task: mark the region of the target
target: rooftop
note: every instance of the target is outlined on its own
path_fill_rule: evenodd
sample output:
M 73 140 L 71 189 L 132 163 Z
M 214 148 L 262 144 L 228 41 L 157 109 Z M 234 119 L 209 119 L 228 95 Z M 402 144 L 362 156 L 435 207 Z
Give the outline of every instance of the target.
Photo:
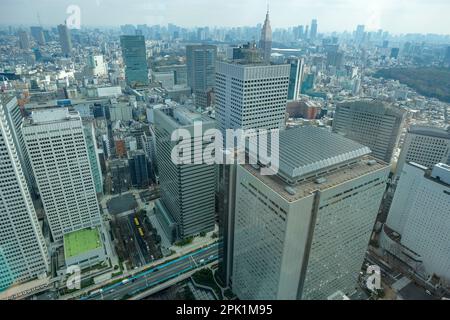
M 277 175 L 271 176 L 261 176 L 259 170 L 250 165 L 244 165 L 243 167 L 250 173 L 282 197 L 289 202 L 294 202 L 305 197 L 318 190 L 322 191 L 336 186 L 376 171 L 386 169 L 388 165 L 379 160 L 370 156 L 366 156 L 359 159 L 354 163 L 345 165 L 342 167 L 328 172 L 321 175 L 322 180 L 321 183 L 317 183 L 316 177 L 312 177 L 295 185 L 288 184 Z M 285 190 L 288 186 L 290 190 Z
M 297 127 L 279 132 L 279 170 L 278 174 L 285 180 L 293 183 L 318 172 L 323 171 L 329 168 L 353 161 L 372 152 L 369 148 L 337 134 L 332 133 L 325 129 L 311 126 Z M 268 149 L 270 155 L 271 146 L 270 139 L 268 139 Z M 266 154 L 263 149 L 259 156 Z
M 410 127 L 408 131 L 409 133 L 421 135 L 426 136 L 434 137 L 446 139 L 450 139 L 450 128 L 449 126 L 447 130 L 441 129 L 443 128 L 430 127 L 414 125 Z
M 69 109 L 64 107 L 57 107 L 53 108 L 39 110 L 32 111 L 31 117 L 25 118 L 24 122 L 24 126 L 29 126 L 45 124 L 56 122 L 71 121 L 76 121 L 81 120 L 79 113 L 75 112 L 69 111 Z
M 77 256 L 90 251 L 100 248 L 102 245 L 98 229 L 84 229 L 77 231 L 64 235 L 64 254 L 66 259 Z

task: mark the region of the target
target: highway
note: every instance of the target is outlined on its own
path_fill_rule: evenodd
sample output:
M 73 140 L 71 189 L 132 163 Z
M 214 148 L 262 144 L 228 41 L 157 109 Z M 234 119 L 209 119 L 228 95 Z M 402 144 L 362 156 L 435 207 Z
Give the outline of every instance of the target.
M 201 267 L 218 259 L 218 245 L 217 243 L 181 257 L 150 269 L 117 283 L 113 284 L 91 293 L 89 296 L 81 297 L 80 300 L 119 300 L 124 298 L 133 296 L 144 290 L 155 286 L 185 273 Z

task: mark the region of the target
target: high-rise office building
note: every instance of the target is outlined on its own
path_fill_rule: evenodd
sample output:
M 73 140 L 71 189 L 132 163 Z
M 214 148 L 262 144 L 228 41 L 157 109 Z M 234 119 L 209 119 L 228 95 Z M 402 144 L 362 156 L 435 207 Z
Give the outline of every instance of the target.
M 301 127 L 280 132 L 279 149 L 279 172 L 274 176 L 261 175 L 259 166 L 241 165 L 237 167 L 234 237 L 234 250 L 232 282 L 232 290 L 241 299 L 306 299 L 325 299 L 339 290 L 349 296 L 354 293 L 385 187 L 389 171 L 389 165 L 370 156 L 370 149 L 355 142 L 317 127 Z
M 83 126 L 85 136 L 86 140 L 86 145 L 88 153 L 89 161 L 91 166 L 92 172 L 92 176 L 94 181 L 96 193 L 99 194 L 103 194 L 103 178 L 100 163 L 99 150 L 96 139 L 94 123 L 91 121 L 84 121 Z
M 58 29 L 60 45 L 61 45 L 62 54 L 67 57 L 71 56 L 73 48 L 70 30 L 66 25 L 60 24 L 62 25 L 58 25 Z
M 272 31 L 269 18 L 269 10 L 267 10 L 267 12 L 264 24 L 261 31 L 261 36 L 259 44 L 259 48 L 260 48 L 263 59 L 266 63 L 269 63 L 270 61 L 272 49 Z
M 34 175 L 32 171 L 31 163 L 27 152 L 26 147 L 24 140 L 21 125 L 22 127 L 23 117 L 16 97 L 3 98 L 2 108 L 10 130 L 16 150 L 18 156 L 20 161 L 23 173 L 27 181 L 27 185 L 33 198 L 37 191 L 36 189 Z
M 294 101 L 298 100 L 299 96 L 301 93 L 301 84 L 303 80 L 304 66 L 304 58 L 291 58 L 286 62 L 290 64 L 290 74 L 289 78 L 288 97 L 288 101 Z
M 195 102 L 197 107 L 205 108 L 211 104 L 208 101 L 208 96 L 214 87 L 215 81 L 215 67 L 217 55 L 217 47 L 212 45 L 186 45 L 187 69 L 187 83 L 191 88 L 196 97 Z
M 43 28 L 38 26 L 31 26 L 30 28 L 30 32 L 32 36 L 38 44 L 39 45 L 45 45 L 46 41 L 45 40 L 44 31 L 43 33 Z
M 318 32 L 318 27 L 317 20 L 315 19 L 313 19 L 311 25 L 310 38 L 311 40 L 315 40 L 317 38 Z
M 450 159 L 450 127 L 446 130 L 438 128 L 419 126 L 411 126 L 408 130 L 397 164 L 397 176 L 400 175 L 404 165 L 409 162 L 417 163 L 430 169 L 439 163 L 448 163 Z
M 227 129 L 264 129 L 268 130 L 275 129 L 283 129 L 285 117 L 291 65 L 272 65 L 257 63 L 250 63 L 245 60 L 235 63 L 218 63 L 216 69 L 216 116 L 217 126 L 221 131 L 225 141 Z M 219 212 L 219 235 L 222 245 L 219 249 L 219 275 L 224 283 L 229 286 L 232 272 L 232 261 L 234 226 L 234 202 L 236 171 L 236 165 L 218 165 L 217 195 Z M 234 153 L 234 150 L 227 150 Z
M 279 129 L 284 127 L 285 115 L 289 83 L 290 68 L 289 64 L 278 65 L 258 64 L 232 63 L 218 62 L 216 66 L 216 116 L 218 127 L 225 136 L 225 129 Z
M 381 245 L 386 251 L 407 263 L 417 273 L 425 277 L 437 276 L 443 280 L 450 281 L 450 252 L 449 248 L 450 238 L 450 167 L 445 164 L 437 164 L 431 169 L 411 162 L 404 165 L 389 214 L 381 236 Z
M 12 285 L 32 280 L 38 277 L 45 276 L 49 269 L 49 257 L 45 243 L 23 172 L 20 160 L 9 122 L 3 108 L 0 108 L 0 191 L 1 195 L 0 202 L 0 292 Z
M 30 42 L 29 37 L 27 32 L 23 30 L 20 30 L 18 33 L 19 41 L 19 45 L 20 49 L 25 50 L 29 50 L 30 48 Z
M 148 68 L 146 50 L 145 40 L 144 36 L 140 35 L 122 35 L 120 39 L 122 51 L 122 55 L 125 66 L 125 75 L 127 84 L 132 87 L 140 86 L 144 86 L 149 84 L 148 73 Z
M 134 187 L 143 188 L 148 186 L 149 184 L 148 161 L 144 151 L 142 150 L 137 150 L 129 153 L 129 157 L 128 158 L 130 174 L 131 178 L 131 182 Z
M 213 120 L 203 115 L 191 112 L 184 108 L 162 108 L 154 111 L 157 156 L 161 198 L 156 205 L 158 209 L 158 217 L 163 225 L 170 226 L 176 224 L 177 230 L 166 231 L 172 240 L 181 239 L 204 232 L 213 231 L 215 222 L 215 166 L 202 162 L 204 149 L 211 136 L 199 137 L 195 138 L 194 131 L 201 130 L 202 136 L 209 129 L 216 128 Z M 190 147 L 194 144 L 190 159 L 192 164 L 175 164 L 171 159 L 172 151 L 177 144 L 183 144 Z M 187 130 L 191 135 L 191 139 L 179 141 L 171 141 L 171 134 L 178 129 Z M 197 128 L 196 124 L 201 124 L 201 128 Z M 195 163 L 199 158 L 200 164 Z M 194 146 L 199 143 L 199 147 Z
M 341 135 L 358 142 L 371 148 L 373 156 L 390 164 L 394 150 L 398 144 L 402 128 L 406 114 L 405 110 L 374 100 L 358 100 L 360 101 L 345 102 L 337 106 L 333 122 L 333 132 Z
M 361 44 L 364 40 L 365 36 L 365 26 L 363 25 L 358 25 L 354 35 L 355 36 L 355 40 L 357 44 Z
M 26 119 L 23 124 L 23 135 L 42 202 L 49 224 L 53 239 L 57 241 L 61 240 L 65 234 L 82 229 L 101 225 L 101 218 L 96 195 L 96 191 L 86 143 L 82 121 L 78 113 L 72 113 L 66 108 L 53 108 L 40 111 L 33 111 L 31 117 Z

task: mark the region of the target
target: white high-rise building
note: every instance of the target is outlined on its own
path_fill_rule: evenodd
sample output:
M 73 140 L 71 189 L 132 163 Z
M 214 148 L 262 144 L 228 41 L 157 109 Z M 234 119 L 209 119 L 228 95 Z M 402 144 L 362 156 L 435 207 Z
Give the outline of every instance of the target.
M 450 282 L 450 166 L 443 164 L 436 164 L 431 171 L 426 167 L 413 163 L 407 163 L 403 167 L 386 224 L 383 229 L 381 244 L 384 249 L 406 262 L 417 272 L 429 276 L 436 275 Z
M 13 134 L 3 108 L 0 108 L 0 222 L 0 292 L 14 284 L 25 282 L 40 277 L 44 277 L 49 269 L 49 258 L 46 246 L 27 185 L 14 141 Z
M 286 107 L 288 91 L 290 71 L 291 66 L 288 64 L 279 65 L 230 63 L 220 62 L 216 64 L 216 84 L 215 88 L 216 102 L 216 117 L 218 124 L 220 130 L 224 133 L 226 129 L 279 129 L 284 128 Z
M 19 105 L 16 97 L 11 97 L 9 98 L 5 98 L 2 104 L 5 114 L 5 116 L 12 134 L 14 144 L 20 160 L 23 172 L 27 181 L 28 188 L 32 194 L 35 192 L 35 183 L 34 178 L 31 167 L 31 164 L 26 151 L 26 148 L 21 128 L 23 119 Z
M 448 163 L 450 155 L 450 127 L 446 130 L 438 128 L 418 126 L 411 126 L 409 129 L 404 142 L 397 165 L 397 177 L 401 172 L 404 165 L 409 162 L 413 162 L 424 166 L 430 168 L 439 163 Z
M 383 194 L 389 172 L 389 165 L 370 156 L 370 149 L 350 140 L 316 127 L 301 127 L 280 132 L 280 168 L 276 176 L 262 176 L 257 166 L 239 165 L 237 169 L 232 286 L 233 292 L 241 299 L 288 299 L 326 299 L 338 291 L 350 296 L 354 292 Z
M 89 160 L 82 122 L 78 113 L 72 113 L 66 108 L 56 108 L 33 112 L 30 118 L 25 119 L 23 126 L 23 133 L 38 188 L 49 223 L 53 239 L 58 242 L 65 234 L 85 228 L 93 227 L 101 225 L 101 219 L 91 167 Z

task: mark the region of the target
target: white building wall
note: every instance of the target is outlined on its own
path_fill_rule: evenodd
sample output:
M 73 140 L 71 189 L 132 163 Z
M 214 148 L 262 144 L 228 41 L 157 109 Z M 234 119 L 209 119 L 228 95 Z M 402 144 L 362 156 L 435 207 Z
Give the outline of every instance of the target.
M 52 119 L 52 111 L 42 111 L 41 115 L 36 115 L 35 122 L 31 124 L 24 123 L 23 128 L 24 137 L 41 198 L 49 223 L 53 238 L 57 241 L 61 240 L 64 234 L 88 227 L 100 226 L 101 220 L 91 168 L 81 119 L 78 114 L 67 114 L 68 118 L 51 121 L 43 121 Z
M 37 277 L 45 276 L 49 269 L 49 258 L 46 246 L 31 198 L 16 148 L 14 144 L 11 130 L 8 124 L 4 110 L 0 107 L 0 227 L 0 292 L 11 285 L 31 280 Z
M 415 252 L 422 257 L 426 273 L 430 276 L 434 274 L 445 278 L 450 282 L 450 185 L 426 176 L 424 170 L 419 167 L 408 164 L 404 167 L 388 218 L 387 225 L 402 235 L 400 243 Z M 412 177 L 416 180 L 413 188 L 411 182 Z M 395 225 L 395 223 L 401 223 L 401 225 Z

